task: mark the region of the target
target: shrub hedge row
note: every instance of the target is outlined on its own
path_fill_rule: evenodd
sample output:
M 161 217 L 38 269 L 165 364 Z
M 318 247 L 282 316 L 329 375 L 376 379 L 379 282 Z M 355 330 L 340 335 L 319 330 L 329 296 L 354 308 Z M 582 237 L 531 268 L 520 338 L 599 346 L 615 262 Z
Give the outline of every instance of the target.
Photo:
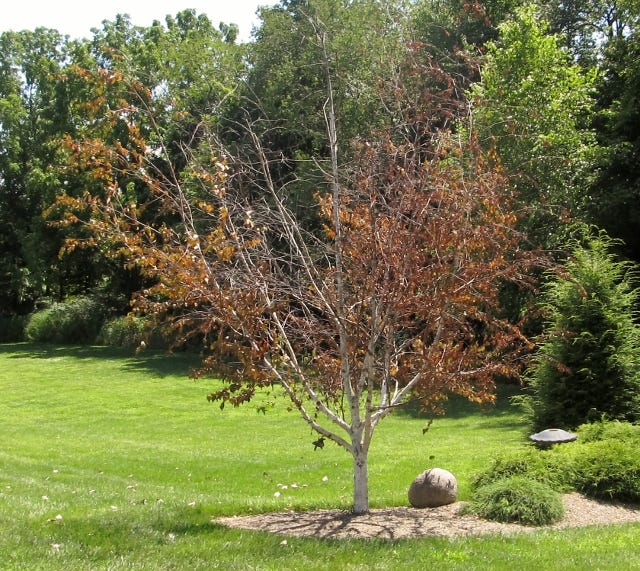
M 474 491 L 473 499 L 467 507 L 468 511 L 489 519 L 507 522 L 515 521 L 528 525 L 543 525 L 560 519 L 563 514 L 556 509 L 561 494 L 573 490 L 594 498 L 640 503 L 640 425 L 623 422 L 602 420 L 594 423 L 581 425 L 578 429 L 578 440 L 573 443 L 558 445 L 550 449 L 540 450 L 532 446 L 515 455 L 495 459 L 489 468 L 475 476 L 472 483 Z

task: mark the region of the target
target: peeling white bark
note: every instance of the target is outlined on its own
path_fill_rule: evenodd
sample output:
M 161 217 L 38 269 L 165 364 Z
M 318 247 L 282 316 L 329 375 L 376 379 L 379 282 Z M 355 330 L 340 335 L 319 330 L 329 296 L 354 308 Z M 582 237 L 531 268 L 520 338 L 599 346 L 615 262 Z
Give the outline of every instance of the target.
M 356 514 L 363 514 L 369 512 L 368 479 L 368 452 L 367 448 L 361 445 L 356 445 L 353 450 L 353 460 L 354 464 L 353 473 L 354 483 L 353 481 L 354 489 L 353 497 L 354 499 L 353 512 Z

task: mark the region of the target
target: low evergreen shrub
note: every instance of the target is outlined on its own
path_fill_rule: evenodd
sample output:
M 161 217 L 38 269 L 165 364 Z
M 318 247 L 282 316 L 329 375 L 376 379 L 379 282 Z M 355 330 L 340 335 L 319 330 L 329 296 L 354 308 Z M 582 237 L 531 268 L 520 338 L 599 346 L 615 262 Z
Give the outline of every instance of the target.
M 487 519 L 507 523 L 519 523 L 524 525 L 537 526 L 552 524 L 562 519 L 564 515 L 564 510 L 560 494 L 547 485 L 523 476 L 512 476 L 514 477 L 500 479 L 477 489 L 472 500 L 467 504 L 465 511 Z
M 582 425 L 578 427 L 577 431 L 580 443 L 585 443 L 606 440 L 620 441 L 634 443 L 640 448 L 640 425 L 622 421 L 609 421 L 604 419 L 599 421 Z
M 601 499 L 640 502 L 640 448 L 637 442 L 609 438 L 585 443 L 580 448 L 580 453 L 576 457 L 576 467 L 575 488 L 586 495 Z
M 548 450 L 540 450 L 530 447 L 517 454 L 494 459 L 491 465 L 485 470 L 477 474 L 472 481 L 472 486 L 475 490 L 498 481 L 514 477 L 521 477 L 544 484 L 560 492 L 565 492 L 573 489 L 575 476 L 574 461 L 572 450 L 568 447 L 558 447 Z
M 640 502 L 640 426 L 626 422 L 604 421 L 581 425 L 578 430 L 578 439 L 575 443 L 557 445 L 547 451 L 531 447 L 525 448 L 519 453 L 494 459 L 487 469 L 475 475 L 471 482 L 474 491 L 505 479 L 520 477 L 546 485 L 559 492 L 579 491 L 592 497 L 634 502 Z

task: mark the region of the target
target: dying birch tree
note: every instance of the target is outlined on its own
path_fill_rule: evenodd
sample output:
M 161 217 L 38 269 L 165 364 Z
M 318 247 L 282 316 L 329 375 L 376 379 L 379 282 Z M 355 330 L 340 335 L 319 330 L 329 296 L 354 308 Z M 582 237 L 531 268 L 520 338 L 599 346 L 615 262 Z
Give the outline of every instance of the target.
M 216 137 L 203 135 L 198 149 L 185 147 L 181 171 L 173 167 L 159 132 L 150 141 L 130 118 L 147 114 L 146 125 L 153 125 L 153 93 L 130 85 L 135 96 L 115 110 L 92 106 L 98 122 L 128 125 L 127 145 L 89 136 L 67 141 L 70 170 L 87 177 L 92 188 L 101 188 L 78 199 L 63 196 L 56 209 L 64 224 L 92 231 L 89 238 L 68 240 L 67 249 L 88 241 L 143 272 L 150 284 L 133 299 L 133 311 L 150 316 L 172 328 L 176 339 L 197 341 L 207 356 L 197 376 L 213 372 L 223 383 L 207 397 L 212 401 L 240 405 L 268 386 L 282 392 L 319 437 L 343 447 L 353 458 L 353 508 L 356 513 L 368 512 L 368 453 L 378 422 L 411 398 L 435 408 L 451 393 L 479 402 L 491 401 L 496 377 L 518 372 L 527 343 L 516 324 L 503 317 L 499 304 L 501 287 L 509 281 L 529 285 L 527 274 L 533 255 L 521 247 L 523 237 L 517 233 L 515 211 L 499 166 L 479 151 L 471 131 L 456 135 L 453 125 L 465 117 L 466 106 L 456 94 L 456 82 L 414 48 L 395 79 L 380 83 L 380 99 L 389 111 L 390 123 L 365 139 L 340 142 L 327 37 L 318 22 L 314 22 L 326 87 L 324 109 L 328 156 L 314 164 L 326 182 L 317 185 L 315 223 L 299 219 L 287 204 L 287 191 L 272 175 L 273 160 L 250 124 L 244 125 L 253 149 L 253 161 L 226 153 Z M 341 163 L 341 145 L 351 144 L 349 163 Z M 103 72 L 105 86 L 123 83 L 111 77 L 114 72 Z M 143 188 L 145 192 L 127 193 L 127 184 Z M 248 180 L 261 192 L 245 192 Z

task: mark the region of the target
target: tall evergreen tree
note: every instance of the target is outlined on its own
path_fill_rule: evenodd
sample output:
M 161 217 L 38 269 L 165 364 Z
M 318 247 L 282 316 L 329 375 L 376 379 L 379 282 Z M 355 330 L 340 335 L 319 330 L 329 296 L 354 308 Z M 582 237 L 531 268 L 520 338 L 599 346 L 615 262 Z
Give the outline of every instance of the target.
M 618 261 L 612 253 L 614 242 L 602 232 L 576 245 L 563 273 L 556 276 L 547 285 L 543 304 L 548 316 L 547 327 L 538 353 L 529 372 L 529 387 L 531 394 L 524 399 L 535 430 L 554 427 L 572 429 L 583 423 L 604 417 L 611 419 L 640 421 L 640 327 L 636 320 L 640 291 L 633 288 L 637 268 L 626 262 Z

